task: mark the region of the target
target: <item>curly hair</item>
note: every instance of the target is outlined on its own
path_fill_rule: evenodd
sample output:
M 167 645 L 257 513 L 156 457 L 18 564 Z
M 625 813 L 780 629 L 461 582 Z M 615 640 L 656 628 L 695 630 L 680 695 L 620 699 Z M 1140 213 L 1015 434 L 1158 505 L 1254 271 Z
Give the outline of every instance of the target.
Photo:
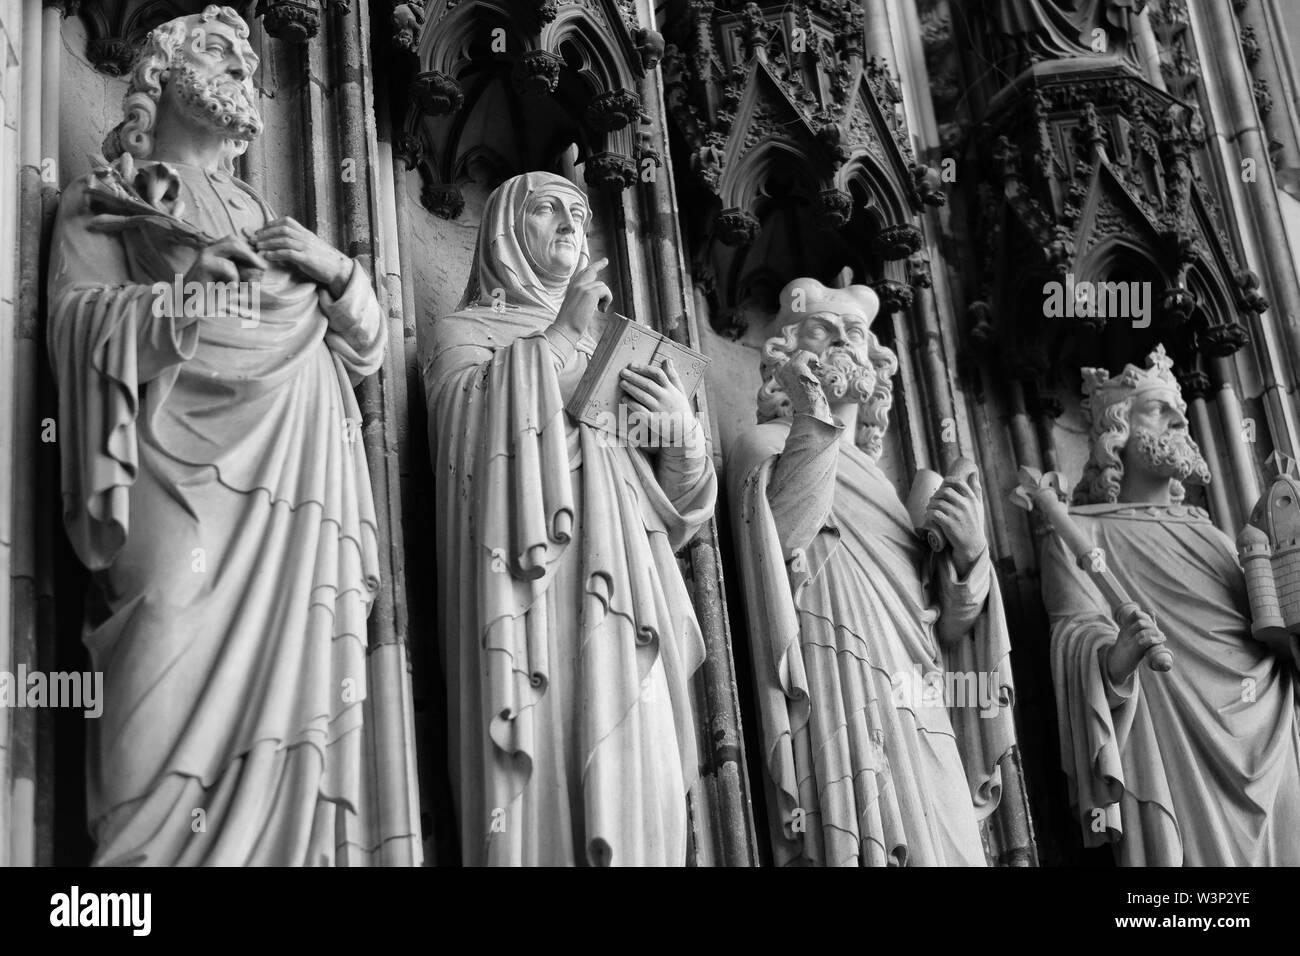
M 188 35 L 187 18 L 182 17 L 165 22 L 150 32 L 131 69 L 127 92 L 123 101 L 124 119 L 106 135 L 103 145 L 104 157 L 111 161 L 127 151 L 138 160 L 147 160 L 152 156 L 154 145 L 153 131 L 157 120 L 157 108 L 163 92 L 164 73 L 183 65 L 180 50 Z M 251 35 L 248 26 L 233 7 L 208 4 L 199 16 L 203 22 L 217 21 L 236 28 L 236 35 L 243 40 Z M 234 172 L 234 160 L 248 148 L 248 143 L 229 140 L 222 156 L 222 164 L 228 172 Z
M 1133 400 L 1132 396 L 1106 406 L 1093 420 L 1091 432 L 1091 455 L 1084 468 L 1082 478 L 1074 489 L 1072 501 L 1073 505 L 1113 504 L 1118 502 L 1124 474 L 1124 467 L 1121 455 L 1129 440 L 1131 431 L 1129 418 Z M 1185 496 L 1185 487 L 1178 479 L 1170 479 L 1170 496 L 1173 503 L 1181 503 Z
M 758 393 L 758 404 L 757 417 L 760 424 L 781 417 L 791 417 L 792 409 L 788 396 L 775 377 L 776 370 L 797 350 L 798 331 L 800 324 L 796 322 L 783 326 L 779 335 L 767 339 L 762 348 L 760 372 L 763 383 Z
M 898 369 L 897 357 L 891 350 L 881 344 L 875 334 L 867 331 L 867 356 L 875 372 L 875 381 L 869 391 L 859 391 L 847 398 L 864 406 L 864 413 L 859 422 L 858 444 L 873 458 L 878 458 L 883 449 L 883 440 L 892 406 L 892 377 Z M 758 393 L 757 419 L 760 424 L 779 418 L 792 416 L 793 410 L 788 396 L 776 378 L 776 372 L 798 348 L 800 321 L 783 326 L 779 335 L 770 338 L 763 344 L 760 371 L 763 382 Z
M 860 423 L 859 443 L 873 459 L 878 459 L 883 450 L 883 438 L 888 426 L 889 415 L 892 408 L 892 378 L 898 368 L 898 360 L 894 352 L 881 344 L 874 335 L 869 335 L 868 344 L 869 356 L 876 373 L 876 381 L 870 397 L 864 406 L 864 416 Z

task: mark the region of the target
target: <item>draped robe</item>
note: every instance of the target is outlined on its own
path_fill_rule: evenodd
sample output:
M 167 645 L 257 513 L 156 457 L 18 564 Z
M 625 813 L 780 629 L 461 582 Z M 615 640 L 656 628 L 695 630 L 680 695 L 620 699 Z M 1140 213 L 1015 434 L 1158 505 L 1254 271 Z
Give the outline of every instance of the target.
M 592 338 L 572 343 L 552 325 L 562 293 L 548 294 L 535 275 L 515 232 L 518 215 L 531 190 L 545 186 L 577 191 L 558 177 L 527 173 L 501 186 L 485 207 L 476 266 L 469 306 L 435 321 L 433 354 L 425 372 L 438 508 L 435 530 L 443 660 L 450 700 L 449 750 L 463 861 L 468 865 L 684 865 L 687 847 L 687 794 L 699 775 L 688 680 L 705 657 L 703 640 L 675 555 L 712 514 L 717 482 L 708 455 L 664 447 L 657 462 L 570 418 L 562 406 L 588 364 Z
M 1051 617 L 1051 656 L 1059 712 L 1062 762 L 1087 846 L 1112 844 L 1121 865 L 1300 865 L 1300 706 L 1295 669 L 1250 636 L 1251 623 L 1245 582 L 1232 542 L 1196 507 L 1119 504 L 1086 505 L 1070 510 L 1077 524 L 1107 555 L 1107 567 L 1163 630 L 1174 663 L 1171 672 L 1153 673 L 1144 662 L 1126 686 L 1114 687 L 1104 669 L 1102 651 L 1115 641 L 1118 632 L 1104 598 L 1055 537 L 1049 538 L 1042 561 L 1043 598 Z
M 996 810 L 1001 790 L 1000 762 L 1014 745 L 1010 648 L 997 585 L 986 551 L 961 580 L 946 556 L 933 563 L 892 486 L 868 454 L 839 440 L 843 425 L 800 415 L 760 425 L 744 436 L 728 462 L 739 560 L 743 574 L 771 817 L 771 837 L 777 865 L 985 865 L 978 822 Z M 942 653 L 936 637 L 935 586 L 964 636 Z M 953 699 L 958 683 L 945 681 L 944 671 L 970 676 L 986 699 Z M 796 509 L 804 515 L 796 540 L 781 540 L 776 517 Z M 783 483 L 774 478 L 778 462 L 786 467 Z M 907 692 L 919 684 L 936 694 Z
M 371 787 L 408 786 L 410 767 L 365 767 L 366 621 L 378 583 L 377 528 L 352 385 L 381 365 L 386 331 L 366 273 L 357 263 L 340 298 L 275 266 L 266 272 L 254 321 L 155 308 L 154 282 L 170 285 L 193 264 L 197 252 L 154 231 L 132 230 L 112 234 L 92 229 L 84 177 L 65 190 L 55 228 L 50 279 L 49 347 L 58 388 L 64 519 L 73 547 L 94 578 L 84 637 L 94 668 L 105 674 L 104 715 L 88 725 L 88 818 L 99 864 L 364 864 L 385 840 L 406 840 L 419 855 L 414 821 L 377 820 Z M 216 237 L 258 228 L 275 217 L 251 188 L 223 173 L 175 163 L 188 222 Z
M 1146 0 L 994 0 L 990 12 L 1000 31 L 1006 34 L 1027 36 L 1033 48 L 1040 54 L 1055 57 L 1095 55 L 1092 46 L 1094 29 L 1110 31 L 1115 28 L 1129 35 L 1133 29 L 1132 18 L 1142 12 Z

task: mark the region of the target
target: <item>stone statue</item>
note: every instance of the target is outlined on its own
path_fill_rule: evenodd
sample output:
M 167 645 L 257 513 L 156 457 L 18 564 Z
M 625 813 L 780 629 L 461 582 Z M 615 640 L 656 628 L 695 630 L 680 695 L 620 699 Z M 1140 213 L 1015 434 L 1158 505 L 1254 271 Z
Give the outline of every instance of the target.
M 1182 504 L 1185 481 L 1208 483 L 1209 468 L 1187 432 L 1186 407 L 1163 347 L 1157 347 L 1142 370 L 1130 364 L 1114 379 L 1103 369 L 1084 369 L 1085 410 L 1091 421 L 1091 457 L 1075 495 L 1072 522 L 1098 550 L 1108 571 L 1144 610 L 1119 627 L 1101 590 L 1054 535 L 1044 544 L 1041 570 L 1044 600 L 1051 619 L 1051 660 L 1058 702 L 1063 766 L 1087 846 L 1111 845 L 1121 865 L 1297 865 L 1300 858 L 1300 728 L 1294 665 L 1251 637 L 1252 624 L 1246 584 L 1233 542 L 1216 528 L 1201 509 Z M 1166 649 L 1172 653 L 1172 670 L 1138 666 Z
M 1001 793 L 1000 761 L 1014 747 L 1008 636 L 984 533 L 984 514 L 978 480 L 947 479 L 923 504 L 922 521 L 912 516 L 877 463 L 890 410 L 896 358 L 869 330 L 880 304 L 869 287 L 826 288 L 814 279 L 796 279 L 781 292 L 780 333 L 764 345 L 757 426 L 739 441 L 728 461 L 729 484 L 748 614 L 775 859 L 778 865 L 986 865 L 978 822 L 996 809 Z M 915 530 L 927 523 L 945 550 L 936 553 Z
M 353 385 L 380 368 L 386 341 L 381 314 L 365 270 L 291 219 L 277 218 L 260 196 L 230 174 L 231 162 L 261 130 L 251 79 L 257 64 L 246 24 L 232 8 L 210 5 L 198 14 L 170 20 L 151 33 L 130 74 L 124 120 L 104 144 L 110 164 L 73 182 L 64 192 L 56 222 L 49 278 L 49 347 L 58 387 L 64 521 L 74 549 L 93 574 L 85 641 L 108 696 L 101 719 L 89 724 L 88 808 L 97 864 L 311 865 L 364 862 L 384 840 L 409 839 L 418 858 L 418 832 L 383 830 L 363 794 L 386 772 L 407 786 L 404 768 L 365 765 L 366 619 L 378 584 L 377 528 Z
M 473 269 L 459 310 L 436 320 L 425 374 L 438 508 L 435 532 L 445 672 L 450 698 L 450 763 L 466 865 L 683 865 L 687 849 L 687 794 L 699 772 L 687 681 L 704 659 L 703 639 L 674 555 L 713 514 L 717 479 L 676 370 L 633 366 L 621 372 L 630 408 L 654 421 L 673 419 L 683 440 L 655 451 L 607 439 L 606 433 L 568 417 L 563 405 L 582 377 L 593 347 L 594 314 L 611 296 L 597 275 L 607 261 L 588 262 L 589 203 L 577 187 L 557 174 L 529 173 L 509 179 L 491 194 L 483 211 Z
M 990 0 L 989 10 L 996 28 L 1004 35 L 1015 38 L 1023 44 L 1031 60 L 1085 56 L 1121 52 L 1132 31 L 1132 19 L 1143 12 L 1147 0 Z

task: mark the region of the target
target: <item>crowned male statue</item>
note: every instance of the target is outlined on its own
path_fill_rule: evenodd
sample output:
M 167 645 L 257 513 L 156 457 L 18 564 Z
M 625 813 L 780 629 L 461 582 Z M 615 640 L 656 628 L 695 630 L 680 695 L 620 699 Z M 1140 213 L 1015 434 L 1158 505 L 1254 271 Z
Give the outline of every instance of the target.
M 450 759 L 464 862 L 471 865 L 684 865 L 687 851 L 687 794 L 699 772 L 688 680 L 704 659 L 703 639 L 674 553 L 711 517 L 716 495 L 716 476 L 676 369 L 632 366 L 620 372 L 630 409 L 685 439 L 652 455 L 569 417 L 564 406 L 589 364 L 598 308 L 609 304 L 611 292 L 597 276 L 607 260 L 588 261 L 589 204 L 580 189 L 561 176 L 534 171 L 505 181 L 485 202 L 470 280 L 457 312 L 437 318 L 425 375 L 438 507 L 435 531 L 442 646 L 450 703 Z
M 781 292 L 780 334 L 764 344 L 757 425 L 739 441 L 728 462 L 738 559 L 742 567 L 758 701 L 775 859 L 778 865 L 986 865 L 978 822 L 996 809 L 1002 789 L 999 762 L 1014 747 L 1008 637 L 984 532 L 984 515 L 978 479 L 948 478 L 925 506 L 925 516 L 948 543 L 937 553 L 918 536 L 910 513 L 877 463 L 891 405 L 896 356 L 870 331 L 880 303 L 869 287 L 829 288 L 812 279 L 796 279 Z M 955 700 L 953 676 L 959 676 L 963 700 Z
M 231 175 L 231 162 L 260 131 L 252 79 L 257 63 L 246 24 L 232 8 L 213 5 L 154 29 L 131 70 L 123 120 L 104 145 L 111 164 L 75 181 L 64 191 L 55 228 L 49 280 L 49 346 L 59 391 L 64 521 L 75 552 L 94 575 L 84 637 L 95 669 L 105 673 L 103 716 L 89 725 L 88 810 L 97 864 L 306 865 L 364 863 L 384 841 L 407 840 L 418 858 L 418 832 L 408 820 L 383 831 L 365 797 L 369 786 L 408 786 L 410 767 L 366 765 L 366 621 L 378 583 L 377 529 L 353 386 L 381 366 L 386 331 L 365 270 L 291 219 L 277 217 L 258 194 Z
M 1189 435 L 1186 408 L 1164 347 L 1157 347 L 1142 369 L 1129 364 L 1117 378 L 1102 369 L 1084 369 L 1084 409 L 1091 422 L 1091 455 L 1069 514 L 1124 590 L 1144 610 L 1119 627 L 1101 592 L 1060 541 L 1050 537 L 1042 558 L 1043 597 L 1051 619 L 1051 659 L 1058 704 L 1063 766 L 1087 846 L 1111 844 L 1121 865 L 1300 865 L 1300 728 L 1294 665 L 1254 638 L 1246 584 L 1233 542 L 1213 525 L 1203 510 L 1183 504 L 1184 482 L 1209 483 L 1209 468 Z M 1139 666 L 1149 655 L 1171 652 L 1172 670 Z

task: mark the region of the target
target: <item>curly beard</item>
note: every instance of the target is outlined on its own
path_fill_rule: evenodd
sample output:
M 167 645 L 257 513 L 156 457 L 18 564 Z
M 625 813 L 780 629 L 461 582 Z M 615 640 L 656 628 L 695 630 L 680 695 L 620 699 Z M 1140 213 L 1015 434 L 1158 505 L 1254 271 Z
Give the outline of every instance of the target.
M 192 115 L 214 130 L 240 142 L 251 141 L 261 133 L 264 126 L 243 82 L 227 76 L 204 78 L 188 65 L 178 65 L 171 68 L 171 80 L 181 101 L 190 111 Z
M 1159 435 L 1147 429 L 1135 428 L 1129 439 L 1144 462 L 1158 476 L 1207 485 L 1210 481 L 1209 467 L 1194 441 L 1183 432 L 1169 432 Z
M 877 377 L 875 369 L 868 363 L 860 363 L 854 349 L 841 346 L 832 346 L 821 359 L 816 373 L 828 401 L 833 404 L 848 400 L 861 404 L 871 399 Z

